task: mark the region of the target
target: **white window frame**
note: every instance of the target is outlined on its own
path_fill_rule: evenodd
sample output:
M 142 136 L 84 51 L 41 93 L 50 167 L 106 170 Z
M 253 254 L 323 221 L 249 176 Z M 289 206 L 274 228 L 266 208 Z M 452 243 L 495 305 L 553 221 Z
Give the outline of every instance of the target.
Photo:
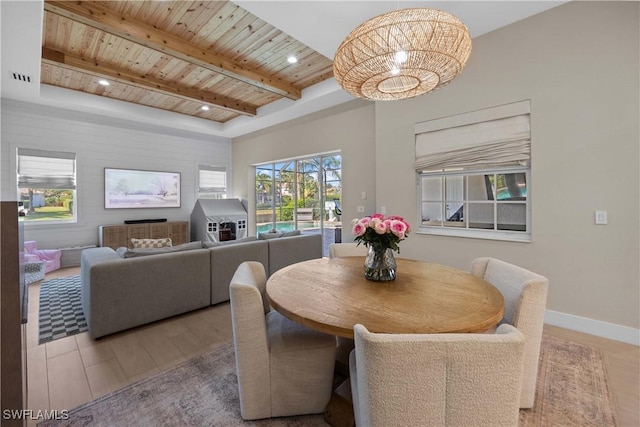
M 417 233 L 426 234 L 509 241 L 526 242 L 531 242 L 531 206 L 530 167 L 514 167 L 512 168 L 495 168 L 476 170 L 434 172 L 430 173 L 419 173 L 417 185 L 418 210 L 417 215 L 419 219 Z M 481 201 L 469 199 L 468 181 L 464 178 L 464 194 L 462 202 L 464 206 L 465 220 L 459 226 L 445 225 L 444 215 L 442 225 L 423 225 L 422 208 L 423 203 L 434 203 L 439 202 L 443 204 L 443 210 L 447 202 L 444 188 L 441 192 L 442 196 L 440 200 L 430 199 L 423 199 L 422 178 L 440 177 L 444 178 L 461 176 L 466 178 L 471 175 L 490 175 L 511 174 L 514 173 L 524 173 L 527 186 L 527 194 L 525 199 L 517 201 L 498 200 L 494 191 L 493 200 Z M 525 231 L 499 230 L 497 214 L 498 206 L 508 204 L 525 204 Z M 493 208 L 493 229 L 483 229 L 470 227 L 469 222 L 468 208 L 469 204 L 491 204 Z
M 72 224 L 78 222 L 78 195 L 76 181 L 77 183 L 77 157 L 75 153 L 45 150 L 24 148 L 17 147 L 16 152 L 16 188 L 18 200 L 21 200 L 21 189 L 25 189 L 30 188 L 38 190 L 48 190 L 52 189 L 65 190 L 70 190 L 73 194 L 72 218 L 68 219 L 34 220 L 30 220 L 27 215 L 23 223 L 27 226 L 59 224 Z M 28 157 L 39 157 L 45 159 L 49 159 L 53 162 L 59 162 L 72 161 L 72 174 L 64 173 L 58 174 L 53 170 L 46 171 L 40 175 L 34 170 L 28 170 L 29 180 L 39 180 L 43 182 L 51 181 L 51 185 L 26 185 L 24 170 L 21 170 L 22 163 L 21 156 Z
M 228 196 L 228 172 L 226 167 L 222 166 L 198 165 L 197 179 L 196 198 L 209 199 L 226 199 Z M 207 171 L 224 177 L 224 186 L 216 187 L 205 188 L 202 184 L 202 175 L 207 173 Z

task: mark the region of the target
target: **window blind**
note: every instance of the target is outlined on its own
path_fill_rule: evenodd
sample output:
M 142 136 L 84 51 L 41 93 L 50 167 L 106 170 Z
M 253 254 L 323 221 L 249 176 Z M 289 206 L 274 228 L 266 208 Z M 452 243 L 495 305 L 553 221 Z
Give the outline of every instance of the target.
M 416 124 L 415 158 L 414 167 L 417 171 L 432 171 L 450 169 L 467 169 L 519 165 L 529 165 L 531 148 L 530 139 L 530 126 L 529 101 L 522 102 Z
M 75 153 L 57 152 L 41 150 L 18 148 L 17 170 L 18 176 L 18 188 L 24 188 L 47 189 L 63 189 L 67 190 L 76 188 Z
M 198 196 L 202 198 L 220 198 L 216 196 L 222 196 L 226 194 L 227 189 L 226 176 L 227 178 L 226 168 L 222 167 L 203 166 L 199 166 L 199 181 Z

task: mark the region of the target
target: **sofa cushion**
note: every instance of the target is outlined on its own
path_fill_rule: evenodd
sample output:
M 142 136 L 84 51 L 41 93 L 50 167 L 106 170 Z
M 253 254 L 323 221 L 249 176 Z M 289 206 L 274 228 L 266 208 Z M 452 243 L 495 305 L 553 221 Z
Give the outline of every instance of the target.
M 196 241 L 174 246 L 170 246 L 158 248 L 148 248 L 126 249 L 126 251 L 121 251 L 121 248 L 118 248 L 117 253 L 125 258 L 132 258 L 136 257 L 168 253 L 184 251 L 202 248 L 202 241 Z
M 282 233 L 281 232 L 277 232 L 269 231 L 271 232 L 262 233 L 258 233 L 258 238 L 261 240 L 267 240 L 282 237 Z
M 208 251 L 203 248 L 166 254 L 128 259 L 122 259 L 109 247 L 99 247 L 84 250 L 81 255 L 82 305 L 89 329 L 89 336 L 96 338 L 210 305 L 210 257 Z
M 249 261 L 256 261 L 261 263 L 265 267 L 265 271 L 268 271 L 268 241 L 255 239 L 254 241 L 231 245 L 222 245 L 208 249 L 210 254 L 211 276 L 211 305 L 225 301 L 230 299 L 229 289 L 230 282 L 237 268 L 242 262 Z
M 245 238 L 233 240 L 218 242 L 203 242 L 202 246 L 204 247 L 202 248 L 211 248 L 215 247 L 235 244 L 249 242 L 258 240 L 258 238 L 254 236 L 250 236 Z
M 262 240 L 267 240 L 276 238 L 296 236 L 301 235 L 301 231 L 297 229 L 298 230 L 295 230 L 284 232 L 273 229 L 273 230 L 270 231 L 266 233 L 258 233 L 258 238 Z
M 131 241 L 134 249 L 141 248 L 156 248 L 171 247 L 172 243 L 171 238 L 149 239 L 144 239 L 132 238 Z
M 268 245 L 269 259 L 269 275 L 286 266 L 299 262 L 323 257 L 323 236 L 320 234 L 303 234 L 299 236 L 293 236 L 267 240 Z

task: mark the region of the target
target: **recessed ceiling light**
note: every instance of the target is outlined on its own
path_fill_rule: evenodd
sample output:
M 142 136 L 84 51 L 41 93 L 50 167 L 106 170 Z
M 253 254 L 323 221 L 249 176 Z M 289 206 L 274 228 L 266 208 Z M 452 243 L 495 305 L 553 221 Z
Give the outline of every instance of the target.
M 206 105 L 203 105 L 201 108 L 201 110 L 205 111 L 209 111 L 210 109 L 210 107 Z
M 107 80 L 103 79 L 102 79 L 98 81 L 99 84 L 103 86 L 109 86 L 110 84 Z
M 288 57 L 287 60 L 290 64 L 293 64 L 298 62 L 298 59 L 294 56 L 292 55 Z

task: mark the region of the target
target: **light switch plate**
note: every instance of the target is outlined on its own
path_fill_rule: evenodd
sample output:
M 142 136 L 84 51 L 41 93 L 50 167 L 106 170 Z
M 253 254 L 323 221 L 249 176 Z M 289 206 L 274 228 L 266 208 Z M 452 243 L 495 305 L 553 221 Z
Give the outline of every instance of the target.
M 606 225 L 607 223 L 607 211 L 595 211 L 595 224 L 600 225 Z

